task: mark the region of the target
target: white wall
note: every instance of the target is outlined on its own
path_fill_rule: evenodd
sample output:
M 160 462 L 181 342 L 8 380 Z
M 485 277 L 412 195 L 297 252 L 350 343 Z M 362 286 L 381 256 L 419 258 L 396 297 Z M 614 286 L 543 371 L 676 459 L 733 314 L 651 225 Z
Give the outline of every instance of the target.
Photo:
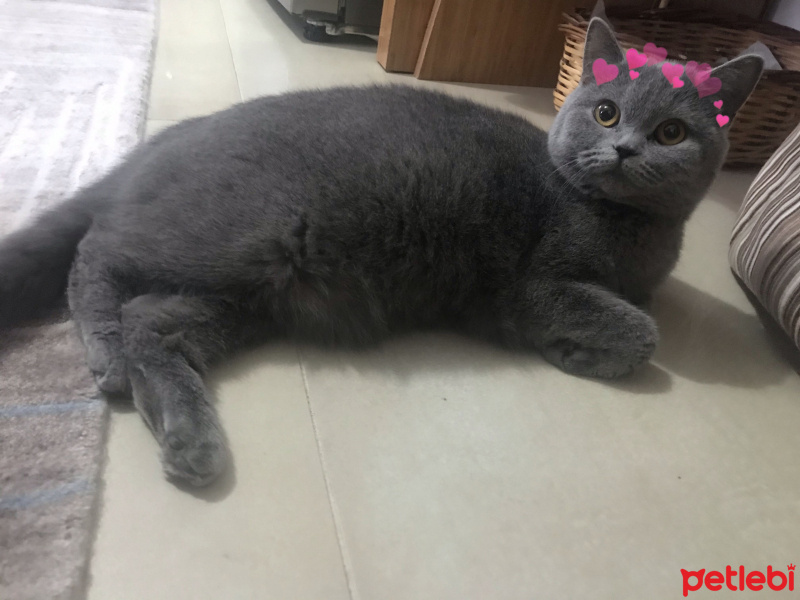
M 769 20 L 800 30 L 800 0 L 776 0 L 770 10 L 767 16 Z

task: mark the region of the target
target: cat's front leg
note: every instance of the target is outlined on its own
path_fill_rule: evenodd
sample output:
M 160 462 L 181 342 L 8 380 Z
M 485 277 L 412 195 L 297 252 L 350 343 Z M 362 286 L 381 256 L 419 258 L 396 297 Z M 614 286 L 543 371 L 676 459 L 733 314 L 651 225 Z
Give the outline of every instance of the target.
M 628 373 L 651 358 L 658 341 L 658 334 L 655 322 L 646 312 L 599 285 L 576 282 L 544 279 L 531 282 L 506 307 L 502 326 L 504 338 L 513 345 L 533 346 L 538 349 L 546 359 L 566 372 L 577 375 L 605 378 L 615 378 Z

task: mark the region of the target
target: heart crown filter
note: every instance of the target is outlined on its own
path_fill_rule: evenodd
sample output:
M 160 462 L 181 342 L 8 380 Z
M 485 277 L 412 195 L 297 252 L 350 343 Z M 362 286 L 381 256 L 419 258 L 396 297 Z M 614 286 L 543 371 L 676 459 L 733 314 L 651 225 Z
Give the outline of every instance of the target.
M 684 86 L 684 82 L 681 78 L 684 73 L 697 91 L 700 99 L 715 94 L 720 91 L 722 83 L 719 78 L 711 76 L 712 68 L 708 63 L 687 62 L 685 67 L 679 64 L 666 62 L 667 50 L 652 43 L 647 42 L 641 53 L 634 48 L 628 49 L 625 56 L 629 69 L 630 80 L 636 80 L 639 76 L 639 72 L 635 70 L 646 65 L 655 65 L 662 63 L 661 71 L 665 78 L 677 89 Z M 592 63 L 592 71 L 598 86 L 614 80 L 619 74 L 619 68 L 603 59 L 599 58 Z M 729 116 L 718 114 L 715 119 L 721 128 L 731 120 Z M 722 100 L 718 100 L 713 103 L 718 110 L 722 108 Z

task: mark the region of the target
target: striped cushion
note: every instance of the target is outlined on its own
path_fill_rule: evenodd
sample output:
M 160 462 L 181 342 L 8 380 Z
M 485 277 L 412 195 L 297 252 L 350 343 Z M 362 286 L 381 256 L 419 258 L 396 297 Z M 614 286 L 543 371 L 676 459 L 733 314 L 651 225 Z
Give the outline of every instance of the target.
M 749 189 L 739 213 L 732 235 L 729 258 L 732 269 L 800 348 L 800 126 L 798 126 L 763 167 Z

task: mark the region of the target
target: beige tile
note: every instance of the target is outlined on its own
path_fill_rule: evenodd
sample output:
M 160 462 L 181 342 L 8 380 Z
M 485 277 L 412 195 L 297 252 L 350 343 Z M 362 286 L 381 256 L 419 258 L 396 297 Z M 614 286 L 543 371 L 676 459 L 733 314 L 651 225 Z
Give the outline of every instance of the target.
M 296 352 L 292 346 L 279 344 L 237 359 L 213 375 L 222 421 L 227 430 L 236 468 L 222 483 L 202 492 L 185 492 L 168 483 L 161 474 L 155 442 L 136 412 L 115 412 L 112 423 L 102 511 L 91 571 L 90 600 L 202 600 L 278 598 L 306 599 L 348 599 L 346 583 Z
M 146 122 L 145 133 L 145 137 L 148 138 L 173 125 L 179 121 L 156 120 L 148 119 Z
M 160 3 L 160 20 L 148 115 L 149 120 L 178 120 L 219 111 L 241 100 L 222 13 L 218 0 L 166 0 Z
M 745 371 L 750 382 L 724 371 L 715 357 L 707 371 L 695 365 L 721 346 L 715 339 L 710 348 L 694 337 L 691 344 L 672 341 L 686 356 L 662 356 L 631 380 L 611 385 L 571 378 L 531 357 L 517 356 L 452 336 L 420 335 L 386 344 L 380 351 L 355 355 L 306 349 L 306 371 L 315 419 L 355 597 L 369 600 L 519 598 L 677 598 L 680 593 L 680 569 L 717 568 L 730 564 L 764 565 L 792 560 L 800 530 L 797 520 L 800 442 L 794 430 L 800 416 L 798 381 L 772 356 L 746 314 L 733 323 L 730 312 L 707 317 L 704 304 L 697 304 L 698 319 L 727 320 L 738 342 L 750 343 L 725 352 L 744 352 L 755 365 Z

